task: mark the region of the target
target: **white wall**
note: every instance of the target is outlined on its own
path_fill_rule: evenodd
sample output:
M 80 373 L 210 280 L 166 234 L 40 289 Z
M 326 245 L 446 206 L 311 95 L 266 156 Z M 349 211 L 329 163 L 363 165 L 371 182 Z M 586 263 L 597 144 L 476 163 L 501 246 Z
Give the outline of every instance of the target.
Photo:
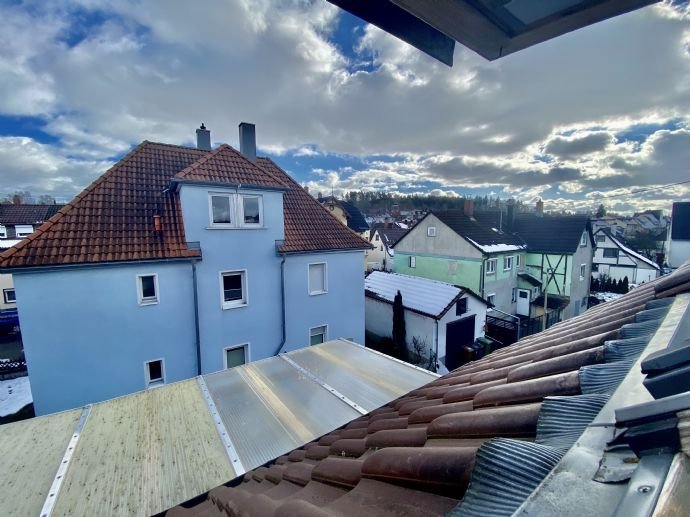
M 669 254 L 668 263 L 673 268 L 677 268 L 690 259 L 690 241 L 671 240 L 669 244 Z
M 0 310 L 12 309 L 16 308 L 16 303 L 5 303 L 4 298 L 3 289 L 13 289 L 14 287 L 12 278 L 12 274 L 2 274 L 0 277 Z

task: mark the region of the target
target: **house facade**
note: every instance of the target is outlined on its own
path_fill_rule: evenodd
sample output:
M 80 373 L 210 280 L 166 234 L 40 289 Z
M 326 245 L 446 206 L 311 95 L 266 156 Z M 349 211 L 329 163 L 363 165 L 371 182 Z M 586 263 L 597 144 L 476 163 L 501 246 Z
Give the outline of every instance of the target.
M 470 207 L 464 211 L 456 210 L 429 213 L 395 245 L 395 272 L 403 274 L 422 277 L 467 287 L 500 311 L 515 314 L 517 302 L 517 272 L 525 260 L 526 246 L 521 238 L 482 225 L 475 217 Z
M 653 280 L 659 276 L 660 268 L 655 262 L 626 246 L 607 230 L 599 230 L 594 235 L 595 246 L 592 268 L 592 278 L 607 277 L 617 281 L 627 278 L 630 283 L 640 284 Z
M 45 414 L 250 362 L 338 337 L 364 342 L 363 255 L 369 244 L 340 223 L 272 161 L 256 157 L 253 125 L 241 124 L 239 152 L 227 145 L 210 150 L 210 135 L 204 127 L 198 130 L 198 149 L 143 142 L 72 201 L 30 238 L 0 255 L 0 268 L 14 274 L 18 308 L 36 413 Z
M 374 248 L 367 253 L 367 271 L 377 270 L 384 271 L 392 271 L 394 267 L 394 252 L 393 245 L 405 235 L 407 231 L 394 224 L 386 222 L 373 225 L 370 231 L 370 242 Z
M 668 248 L 669 252 L 668 257 L 668 263 L 671 268 L 678 268 L 685 262 L 690 259 L 690 202 L 674 202 L 672 210 L 671 228 L 669 234 Z
M 437 359 L 438 364 L 448 370 L 456 368 L 462 363 L 463 349 L 484 335 L 484 326 L 486 319 L 487 303 L 467 288 L 424 278 L 380 271 L 373 271 L 365 280 L 366 297 L 365 304 L 365 322 L 367 331 L 382 337 L 392 337 L 393 302 L 397 291 L 402 294 L 408 351 L 414 352 L 412 338 L 425 345 L 425 353 L 433 353 Z

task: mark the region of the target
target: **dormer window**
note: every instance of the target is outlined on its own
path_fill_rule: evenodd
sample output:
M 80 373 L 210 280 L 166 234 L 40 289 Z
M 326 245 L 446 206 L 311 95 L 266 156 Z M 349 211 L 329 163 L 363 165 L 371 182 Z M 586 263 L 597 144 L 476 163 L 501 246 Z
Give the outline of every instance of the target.
M 263 224 L 262 211 L 262 196 L 258 195 L 231 194 L 217 193 L 210 193 L 209 198 L 211 227 L 218 228 L 244 228 L 261 227 Z
M 7 229 L 4 225 L 0 225 L 0 238 L 7 238 Z
M 32 234 L 33 232 L 33 226 L 31 225 L 16 225 L 15 227 L 16 237 L 19 238 L 24 238 Z

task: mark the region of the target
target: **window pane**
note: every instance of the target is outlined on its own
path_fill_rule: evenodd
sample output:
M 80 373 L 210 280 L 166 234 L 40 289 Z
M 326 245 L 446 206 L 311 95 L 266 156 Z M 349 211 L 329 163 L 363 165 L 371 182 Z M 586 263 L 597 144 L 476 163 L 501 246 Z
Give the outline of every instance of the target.
M 213 223 L 231 223 L 230 198 L 226 196 L 212 196 L 212 209 Z
M 235 301 L 243 299 L 242 278 L 242 274 L 229 274 L 223 276 L 224 301 Z
M 325 280 L 325 264 L 310 264 L 309 267 L 309 287 L 310 293 L 320 293 L 326 291 Z
M 245 346 L 226 350 L 226 356 L 227 368 L 230 368 L 245 364 L 246 363 L 245 352 Z
M 149 373 L 149 380 L 151 381 L 162 380 L 163 376 L 162 375 L 162 361 L 158 360 L 159 361 L 153 361 L 148 363 Z
M 144 299 L 149 298 L 156 298 L 155 285 L 155 279 L 153 275 L 148 276 L 144 276 L 140 277 L 142 293 L 142 296 Z
M 243 197 L 243 205 L 244 223 L 251 224 L 260 224 L 259 203 L 259 198 L 255 197 Z
M 322 343 L 325 341 L 326 329 L 325 325 L 324 326 L 316 327 L 310 330 L 310 345 L 314 345 Z

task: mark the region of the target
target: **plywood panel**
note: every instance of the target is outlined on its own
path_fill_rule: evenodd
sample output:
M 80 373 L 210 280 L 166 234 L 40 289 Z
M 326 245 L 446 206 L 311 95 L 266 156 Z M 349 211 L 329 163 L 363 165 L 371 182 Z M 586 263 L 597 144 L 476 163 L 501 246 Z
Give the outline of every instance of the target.
M 159 512 L 204 492 L 235 477 L 195 379 L 94 405 L 77 448 L 55 507 L 55 515 L 149 515 Z
M 0 516 L 14 516 L 39 515 L 44 502 L 68 443 L 75 428 L 82 410 L 73 410 L 65 412 L 0 426 Z

